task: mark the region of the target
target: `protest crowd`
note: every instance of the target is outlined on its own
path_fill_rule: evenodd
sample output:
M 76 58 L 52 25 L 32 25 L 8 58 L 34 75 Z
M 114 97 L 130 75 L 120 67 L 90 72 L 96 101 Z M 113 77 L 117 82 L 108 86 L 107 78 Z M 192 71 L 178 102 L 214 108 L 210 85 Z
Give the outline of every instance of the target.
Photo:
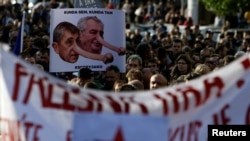
M 135 91 L 148 90 L 175 85 L 182 82 L 186 82 L 217 70 L 233 61 L 246 53 L 250 53 L 250 31 L 246 30 L 240 34 L 237 32 L 227 32 L 231 28 L 237 28 L 237 26 L 229 21 L 220 26 L 221 31 L 215 41 L 211 30 L 207 30 L 204 34 L 200 32 L 200 24 L 194 24 L 191 17 L 186 17 L 180 13 L 180 7 L 176 6 L 175 2 L 170 0 L 157 2 L 149 0 L 142 3 L 131 0 L 126 0 L 115 6 L 110 2 L 105 2 L 105 8 L 110 9 L 119 9 L 124 11 L 126 15 L 126 65 L 126 72 L 122 73 L 117 66 L 113 65 L 107 66 L 106 71 L 100 72 L 93 71 L 88 68 L 80 68 L 76 77 L 75 72 L 64 72 L 50 73 L 49 68 L 50 28 L 50 9 L 63 8 L 74 8 L 73 3 L 69 1 L 65 2 L 59 2 L 52 0 L 45 5 L 41 2 L 30 8 L 28 0 L 24 0 L 23 3 L 17 3 L 13 4 L 7 0 L 1 2 L 0 14 L 1 28 L 0 41 L 9 44 L 11 52 L 15 45 L 23 11 L 26 13 L 25 20 L 23 42 L 23 50 L 18 56 L 28 62 L 37 66 L 46 72 L 67 82 L 72 85 L 77 85 L 81 87 L 109 91 L 114 91 L 118 93 L 122 91 Z M 136 28 L 135 24 L 148 24 L 152 25 L 153 32 L 142 32 L 140 28 Z M 167 28 L 166 24 L 173 24 L 172 29 Z M 185 26 L 182 32 L 179 26 Z

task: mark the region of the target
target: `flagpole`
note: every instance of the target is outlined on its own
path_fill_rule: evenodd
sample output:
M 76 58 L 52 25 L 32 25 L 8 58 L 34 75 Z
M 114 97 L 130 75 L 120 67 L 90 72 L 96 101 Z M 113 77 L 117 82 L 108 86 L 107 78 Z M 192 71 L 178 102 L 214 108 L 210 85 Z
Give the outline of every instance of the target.
M 26 14 L 24 11 L 23 14 L 21 24 L 21 38 L 20 45 L 21 49 L 20 47 L 20 54 L 23 50 L 23 42 L 24 30 L 25 18 Z

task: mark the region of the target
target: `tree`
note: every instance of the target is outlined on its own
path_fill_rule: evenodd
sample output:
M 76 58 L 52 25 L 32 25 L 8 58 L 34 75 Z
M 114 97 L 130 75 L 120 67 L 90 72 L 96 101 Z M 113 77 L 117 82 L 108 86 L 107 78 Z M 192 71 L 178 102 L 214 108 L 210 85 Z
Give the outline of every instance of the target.
M 222 16 L 226 16 L 234 14 L 239 12 L 243 12 L 248 10 L 250 9 L 250 5 L 249 0 L 199 0 L 203 3 L 207 10 L 212 11 L 216 14 Z

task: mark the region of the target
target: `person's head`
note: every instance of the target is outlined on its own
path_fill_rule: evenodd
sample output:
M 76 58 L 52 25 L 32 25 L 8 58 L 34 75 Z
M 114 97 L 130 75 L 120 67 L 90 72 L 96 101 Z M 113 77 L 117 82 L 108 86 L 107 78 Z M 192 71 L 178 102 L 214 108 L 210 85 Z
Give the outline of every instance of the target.
M 148 63 L 147 67 L 157 72 L 159 71 L 159 64 L 157 59 L 153 58 L 154 59 L 150 59 Z
M 228 49 L 227 46 L 223 45 L 224 44 L 221 44 L 217 45 L 215 49 L 215 53 L 217 54 L 222 58 L 226 56 L 227 54 Z
M 77 40 L 79 36 L 79 31 L 77 27 L 71 23 L 67 22 L 60 22 L 55 28 L 53 32 L 53 41 L 52 46 L 54 49 L 54 50 L 61 58 L 63 60 L 70 63 L 74 63 L 78 60 L 79 56 L 73 49 L 76 45 L 77 47 Z
M 143 42 L 139 43 L 136 47 L 135 52 L 136 50 L 136 54 L 138 54 L 143 60 L 142 64 L 143 63 L 147 63 L 144 61 L 151 59 L 153 56 L 153 52 L 152 47 L 149 43 L 145 42 Z
M 161 64 L 165 64 L 167 62 L 168 56 L 168 52 L 165 47 L 160 47 L 156 49 L 156 57 L 158 62 L 159 60 L 159 66 Z
M 139 55 L 135 54 L 130 55 L 127 59 L 127 71 L 129 71 L 131 69 L 141 69 L 142 67 L 142 59 Z
M 36 61 L 34 56 L 29 56 L 29 55 L 25 57 L 24 60 L 31 64 L 36 64 Z
M 182 51 L 183 45 L 182 40 L 178 39 L 175 39 L 173 42 L 172 48 L 172 52 L 175 54 L 181 53 Z
M 207 30 L 205 34 L 206 37 L 212 39 L 213 35 L 213 32 L 209 30 Z
M 166 87 L 168 84 L 167 80 L 162 74 L 158 73 L 153 75 L 152 75 L 150 79 L 150 87 L 151 91 L 153 89 L 164 87 Z
M 236 59 L 238 58 L 236 58 L 232 55 L 226 55 L 223 59 L 223 65 L 225 66 L 232 62 Z
M 128 81 L 128 82 L 134 80 L 138 80 L 143 81 L 143 74 L 141 70 L 137 69 L 131 69 L 127 72 L 126 77 Z
M 88 68 L 80 68 L 78 72 L 79 84 L 79 86 L 84 87 L 84 85 L 88 82 L 93 82 L 92 76 L 93 76 L 92 70 Z
M 78 76 L 80 79 L 87 80 L 92 78 L 93 74 L 91 69 L 87 68 L 83 68 L 85 67 L 81 68 L 80 68 L 78 72 Z
M 186 74 L 190 72 L 192 68 L 192 60 L 189 58 L 190 57 L 184 54 L 181 54 L 181 56 L 180 54 L 176 60 L 177 67 L 178 71 L 182 74 Z
M 105 73 L 105 81 L 106 85 L 114 87 L 113 86 L 115 81 L 120 79 L 120 71 L 118 67 L 114 65 L 111 65 L 107 67 Z
M 99 19 L 95 16 L 89 16 L 81 18 L 78 22 L 77 25 L 77 26 L 80 31 L 79 44 L 80 48 L 81 48 L 87 51 L 92 53 L 99 54 L 102 52 L 102 45 L 98 40 L 99 37 L 103 38 L 104 30 L 104 25 L 100 19 Z
M 43 48 L 39 50 L 38 49 L 37 54 L 39 52 L 40 55 L 40 59 L 36 61 L 36 63 L 41 64 L 47 72 L 48 70 L 49 72 L 49 56 L 50 58 L 49 48 Z
M 211 55 L 211 50 L 208 48 L 203 48 L 205 49 L 201 49 L 200 53 L 200 57 L 209 56 Z
M 208 65 L 204 64 L 199 64 L 195 67 L 194 72 L 196 74 L 203 75 L 208 73 L 211 72 L 211 69 Z
M 120 79 L 118 80 L 117 80 L 114 82 L 113 89 L 115 92 L 118 92 L 121 85 L 122 86 L 124 84 L 126 84 L 126 81 Z
M 132 80 L 127 83 L 129 84 L 136 87 L 136 90 L 144 90 L 144 86 L 143 82 L 142 82 L 138 80 Z
M 118 88 L 117 92 L 130 91 L 136 91 L 136 87 L 130 84 L 126 84 L 128 83 L 122 85 Z
M 142 69 L 143 77 L 144 89 L 149 89 L 149 84 L 151 76 L 157 72 L 154 71 L 150 68 L 144 68 Z

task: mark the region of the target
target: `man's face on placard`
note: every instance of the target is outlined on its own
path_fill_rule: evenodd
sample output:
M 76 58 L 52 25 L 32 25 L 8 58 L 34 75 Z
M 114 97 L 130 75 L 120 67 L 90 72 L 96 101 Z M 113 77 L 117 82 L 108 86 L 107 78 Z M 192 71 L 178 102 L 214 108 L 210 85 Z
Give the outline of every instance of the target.
M 77 40 L 79 36 L 78 34 L 72 34 L 71 32 L 67 31 L 66 30 L 60 42 L 56 43 L 56 42 L 53 43 L 53 47 L 55 51 L 61 58 L 62 59 L 67 62 L 71 63 L 75 63 L 78 60 L 79 56 L 73 49 L 74 46 L 77 46 Z
M 86 26 L 85 30 L 81 31 L 80 32 L 80 36 L 79 40 L 80 42 L 81 48 L 89 52 L 96 54 L 100 54 L 102 50 L 102 44 L 96 39 L 100 36 L 102 39 L 104 33 L 102 24 L 95 21 L 91 19 L 90 19 L 86 22 Z

